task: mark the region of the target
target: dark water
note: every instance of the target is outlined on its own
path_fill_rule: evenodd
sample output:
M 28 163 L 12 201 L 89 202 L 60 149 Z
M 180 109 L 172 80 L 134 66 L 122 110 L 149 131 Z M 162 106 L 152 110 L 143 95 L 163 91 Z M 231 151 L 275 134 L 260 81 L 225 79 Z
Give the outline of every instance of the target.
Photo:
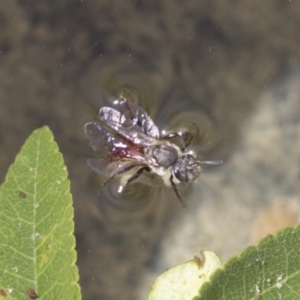
M 294 24 L 300 13 L 297 1 L 267 1 L 254 3 L 242 0 L 237 4 L 230 1 L 192 1 L 188 3 L 169 1 L 50 1 L 42 0 L 37 2 L 13 0 L 0 7 L 0 99 L 1 103 L 0 118 L 0 171 L 2 182 L 9 166 L 25 140 L 34 129 L 47 124 L 53 132 L 63 154 L 69 171 L 74 200 L 78 261 L 83 299 L 135 299 L 145 269 L 152 269 L 159 252 L 159 244 L 172 220 L 186 214 L 170 190 L 137 186 L 128 190 L 124 197 L 148 198 L 144 201 L 130 203 L 112 199 L 107 201 L 114 192 L 114 184 L 98 193 L 100 179 L 86 166 L 86 158 L 93 154 L 83 133 L 83 125 L 96 117 L 98 109 L 106 102 L 106 94 L 112 93 L 124 84 L 130 84 L 138 90 L 140 104 L 150 114 L 161 129 L 168 130 L 187 128 L 191 122 L 196 123 L 198 130 L 198 138 L 194 146 L 201 158 L 229 160 L 233 150 L 256 105 L 257 94 L 287 67 L 296 67 L 299 56 L 299 28 Z

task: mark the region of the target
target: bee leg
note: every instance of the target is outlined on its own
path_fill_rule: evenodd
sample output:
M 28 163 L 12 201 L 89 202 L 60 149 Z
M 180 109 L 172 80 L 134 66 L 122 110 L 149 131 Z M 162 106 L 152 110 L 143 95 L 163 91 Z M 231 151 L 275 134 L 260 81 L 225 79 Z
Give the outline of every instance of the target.
M 180 194 L 174 181 L 173 180 L 173 175 L 171 175 L 170 180 L 171 185 L 173 190 L 181 203 L 183 207 L 186 207 L 185 203 L 184 203 L 182 198 Z
M 149 171 L 149 167 L 143 167 L 137 171 L 133 176 L 129 178 L 124 186 L 125 187 L 130 184 L 132 183 L 140 177 L 144 170 L 145 170 Z
M 163 135 L 163 139 L 171 139 L 179 136 L 181 135 L 177 132 L 172 133 L 174 132 L 168 134 L 164 136 Z
M 182 146 L 181 150 L 183 151 L 184 150 L 195 140 L 196 132 L 196 127 L 195 123 L 192 123 L 192 129 L 191 131 L 181 132 L 183 131 L 170 133 L 164 136 L 163 139 L 167 139 L 180 138 L 181 140 Z
M 176 138 L 180 138 L 182 146 L 181 149 L 183 152 L 191 143 L 191 141 L 186 142 L 185 139 L 187 138 L 184 136 L 188 135 L 188 133 L 182 132 L 173 132 L 168 134 L 164 136 L 163 135 L 163 139 L 169 140 L 172 139 Z
M 102 186 L 104 186 L 113 180 L 115 177 L 120 175 L 130 170 L 135 167 L 137 167 L 137 165 L 133 164 L 135 165 L 131 165 L 124 168 L 119 169 L 110 176 L 107 180 L 102 183 Z
M 110 177 L 101 184 L 103 186 L 104 186 L 110 182 L 114 179 L 116 175 L 114 175 Z
M 181 150 L 187 149 L 189 145 L 194 142 L 194 141 L 196 137 L 197 132 L 197 128 L 195 123 L 192 123 L 192 127 L 191 131 L 186 133 L 187 136 L 186 139 L 184 147 L 185 148 Z

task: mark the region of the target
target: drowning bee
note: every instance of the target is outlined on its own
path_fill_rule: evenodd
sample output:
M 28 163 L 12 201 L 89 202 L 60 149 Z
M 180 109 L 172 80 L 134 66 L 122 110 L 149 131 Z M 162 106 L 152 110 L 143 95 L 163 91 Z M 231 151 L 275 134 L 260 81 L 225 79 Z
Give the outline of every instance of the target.
M 170 183 L 176 195 L 182 204 L 184 203 L 174 180 L 187 183 L 195 181 L 200 175 L 200 165 L 217 165 L 223 162 L 219 160 L 209 161 L 199 161 L 192 153 L 187 151 L 187 147 L 191 144 L 195 136 L 195 131 L 191 132 L 178 132 L 170 133 L 161 137 L 160 131 L 146 112 L 140 107 L 128 100 L 124 92 L 120 92 L 117 103 L 119 110 L 109 107 L 102 107 L 99 112 L 99 122 L 91 122 L 86 124 L 84 128 L 85 133 L 93 150 L 100 152 L 105 152 L 105 156 L 97 159 L 92 158 L 88 159 L 88 164 L 94 171 L 109 178 L 103 184 L 106 184 L 116 177 L 134 169 L 135 173 L 125 183 L 124 187 L 132 183 L 138 179 L 144 171 L 156 174 L 162 178 L 166 183 Z M 181 148 L 171 141 L 175 138 L 179 138 L 183 144 Z M 118 190 L 121 192 L 123 187 Z

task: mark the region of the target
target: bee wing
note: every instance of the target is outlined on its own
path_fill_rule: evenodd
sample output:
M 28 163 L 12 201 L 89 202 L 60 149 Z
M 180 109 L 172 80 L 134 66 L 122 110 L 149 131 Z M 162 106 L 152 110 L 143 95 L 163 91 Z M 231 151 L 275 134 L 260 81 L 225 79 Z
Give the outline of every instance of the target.
M 123 100 L 119 102 L 120 110 L 125 118 L 127 119 L 125 120 L 131 120 L 133 126 L 136 126 L 140 128 L 142 133 L 153 137 L 158 139 L 160 135 L 158 127 L 155 125 L 153 121 L 144 109 L 143 109 L 134 103 L 130 101 L 128 101 L 122 92 L 120 98 Z
M 109 107 L 102 107 L 99 112 L 100 119 L 104 121 L 108 126 L 118 132 L 122 136 L 130 141 L 135 145 L 148 146 L 153 145 L 153 143 L 157 143 L 157 138 L 154 137 L 143 132 L 143 128 L 138 125 L 131 120 L 126 119 L 125 115 L 114 109 Z
M 93 158 L 89 158 L 87 161 L 89 167 L 94 171 L 104 176 L 109 177 L 120 175 L 133 168 L 141 165 L 142 164 L 138 161 L 132 160 L 130 159 L 121 161 L 121 160 L 112 161 L 112 163 L 109 159 L 105 158 L 101 158 L 97 159 Z
M 90 122 L 85 125 L 84 130 L 87 137 L 93 150 L 95 151 L 106 152 L 107 157 L 96 159 L 92 158 L 88 159 L 88 165 L 96 172 L 105 176 L 110 176 L 123 173 L 127 170 L 136 166 L 143 165 L 147 164 L 147 162 L 141 153 L 137 149 L 132 147 L 125 138 L 114 132 L 111 132 L 109 127 L 100 124 L 95 122 Z
M 158 139 L 160 135 L 158 127 L 154 123 L 148 114 L 140 107 L 133 103 L 129 101 L 121 94 L 120 98 L 123 99 L 117 103 L 118 110 L 108 107 L 102 107 L 99 112 L 99 115 L 102 120 L 112 122 L 116 124 L 119 124 L 126 128 L 130 128 L 136 131 L 152 137 Z
M 90 145 L 94 151 L 109 151 L 114 148 L 117 143 L 120 147 L 126 147 L 127 145 L 124 140 L 124 139 L 119 136 L 115 135 L 112 131 L 111 133 L 108 128 L 95 122 L 90 122 L 85 125 L 84 130 L 85 134 L 87 137 L 89 141 Z

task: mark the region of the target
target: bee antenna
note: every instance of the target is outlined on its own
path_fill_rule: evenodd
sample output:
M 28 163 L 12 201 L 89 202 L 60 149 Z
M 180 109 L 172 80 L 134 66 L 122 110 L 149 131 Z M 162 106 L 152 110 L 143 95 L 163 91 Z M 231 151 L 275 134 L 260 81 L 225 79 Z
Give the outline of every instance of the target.
M 211 161 L 197 161 L 198 164 L 203 165 L 219 165 L 223 163 L 223 161 L 221 160 L 215 160 Z

